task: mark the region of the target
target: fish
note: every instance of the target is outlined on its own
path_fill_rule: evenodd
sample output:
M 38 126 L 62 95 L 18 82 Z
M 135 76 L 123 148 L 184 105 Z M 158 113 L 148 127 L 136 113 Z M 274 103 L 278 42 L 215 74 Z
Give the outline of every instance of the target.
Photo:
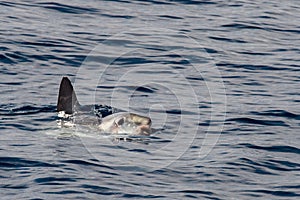
M 114 134 L 139 135 L 148 136 L 153 132 L 151 126 L 152 122 L 150 118 L 145 116 L 140 115 L 135 113 L 125 111 L 105 105 L 81 105 L 78 100 L 76 95 L 72 84 L 68 77 L 63 77 L 61 81 L 59 91 L 57 103 L 57 107 L 58 117 L 65 120 L 61 124 L 66 126 L 70 126 L 78 124 L 89 125 L 96 126 L 99 132 Z

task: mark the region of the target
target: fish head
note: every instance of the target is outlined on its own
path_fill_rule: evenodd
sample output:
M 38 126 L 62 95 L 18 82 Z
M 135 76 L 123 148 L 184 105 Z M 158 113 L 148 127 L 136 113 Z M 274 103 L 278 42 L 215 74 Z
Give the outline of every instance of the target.
M 114 114 L 113 114 L 103 118 L 101 123 L 99 127 L 101 131 L 116 134 L 120 134 L 139 135 L 150 135 L 152 131 L 151 130 L 151 118 L 132 113 L 116 113 Z

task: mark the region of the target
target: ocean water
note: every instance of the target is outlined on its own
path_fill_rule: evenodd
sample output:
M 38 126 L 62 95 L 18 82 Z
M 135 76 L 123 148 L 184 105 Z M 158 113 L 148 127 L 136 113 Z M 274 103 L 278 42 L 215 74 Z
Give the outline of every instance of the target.
M 300 199 L 300 88 L 300 33 L 299 19 L 300 4 L 295 0 L 251 1 L 247 0 L 219 1 L 215 0 L 195 1 L 129 1 L 125 0 L 113 1 L 78 0 L 70 1 L 0 1 L 0 92 L 0 199 Z M 157 131 L 150 136 L 119 139 L 107 134 L 100 134 L 94 127 L 84 126 L 61 128 L 57 126 L 56 106 L 59 84 L 63 76 L 69 77 L 73 83 L 79 100 L 84 105 L 107 105 L 151 117 L 153 126 Z

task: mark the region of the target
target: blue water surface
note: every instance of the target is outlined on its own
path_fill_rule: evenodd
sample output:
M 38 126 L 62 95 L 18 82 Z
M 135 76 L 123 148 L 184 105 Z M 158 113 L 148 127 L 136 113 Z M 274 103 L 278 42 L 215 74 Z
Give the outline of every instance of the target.
M 300 86 L 300 25 L 300 6 L 297 0 L 251 1 L 247 0 L 219 1 L 215 0 L 193 1 L 166 0 L 162 1 L 102 1 L 88 0 L 61 1 L 28 0 L 24 1 L 0 1 L 0 92 L 0 199 L 300 199 Z M 153 126 L 157 131 L 148 137 L 140 137 L 122 140 L 97 132 L 97 127 L 83 126 L 61 128 L 57 126 L 56 106 L 59 84 L 63 76 L 69 77 L 73 83 L 79 100 L 83 104 L 109 105 L 151 117 Z

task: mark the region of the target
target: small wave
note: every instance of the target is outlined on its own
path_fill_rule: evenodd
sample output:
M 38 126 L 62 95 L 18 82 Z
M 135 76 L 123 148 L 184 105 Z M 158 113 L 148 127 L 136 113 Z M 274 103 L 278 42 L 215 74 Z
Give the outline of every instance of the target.
M 244 190 L 241 192 L 254 193 L 255 193 L 257 197 L 258 194 L 270 194 L 274 196 L 287 197 L 293 197 L 300 196 L 299 194 L 292 192 L 287 191 L 275 190 L 270 190 L 263 189 L 259 190 Z
M 150 195 L 135 194 L 124 194 L 121 196 L 125 198 L 128 199 L 126 198 L 130 199 L 128 198 L 132 199 L 130 198 L 137 199 L 146 199 L 150 198 L 151 199 L 155 198 L 157 199 L 162 198 L 166 198 L 166 196 L 158 195 L 152 195 L 148 194 Z
M 112 169 L 112 168 L 105 165 L 102 165 L 98 163 L 96 163 L 93 161 L 77 160 L 65 160 L 61 162 L 63 163 L 74 164 L 79 165 L 90 166 L 94 166 L 108 169 Z
M 222 37 L 210 36 L 209 38 L 214 40 L 218 40 L 227 42 L 240 43 L 247 43 L 247 42 L 243 40 L 233 39 L 228 38 L 224 37 Z
M 137 91 L 145 93 L 154 93 L 155 91 L 155 89 L 149 87 L 145 87 L 142 86 L 138 87 L 137 86 L 136 91 Z
M 103 16 L 111 18 L 117 18 L 130 19 L 134 18 L 134 16 L 124 15 L 119 15 L 105 14 L 100 14 Z
M 246 147 L 249 148 L 261 150 L 264 150 L 274 152 L 293 153 L 300 154 L 300 149 L 295 147 L 282 145 L 265 146 L 261 146 L 255 145 L 248 143 L 244 143 L 246 144 L 241 144 L 241 145 Z
M 169 193 L 173 193 L 184 194 L 185 197 L 188 198 L 192 198 L 199 199 L 199 194 L 202 198 L 209 199 L 214 199 L 215 194 L 214 193 L 209 191 L 198 190 L 186 189 L 188 190 L 173 191 Z
M 179 20 L 184 18 L 170 15 L 160 15 L 158 16 L 162 18 L 173 19 L 179 19 Z
M 95 13 L 99 11 L 95 8 L 89 8 L 85 7 L 85 8 L 72 5 L 73 6 L 69 5 L 60 3 L 50 2 L 45 2 L 47 3 L 42 2 L 37 4 L 42 7 L 47 9 L 51 9 L 59 12 L 73 14 L 78 14 L 91 13 Z
M 14 168 L 31 167 L 58 167 L 58 165 L 50 164 L 45 162 L 33 160 L 31 160 L 15 157 L 0 157 L 0 167 L 3 168 Z
M 4 54 L 0 55 L 0 56 L 1 63 L 10 64 L 14 64 L 18 62 L 16 62 L 7 55 L 2 55 Z
M 119 194 L 119 195 L 122 193 L 110 187 L 106 187 L 97 185 L 87 184 L 83 184 L 79 187 L 86 191 L 90 193 L 94 193 L 102 195 L 115 195 Z
M 252 71 L 262 70 L 263 71 L 283 71 L 287 70 L 288 71 L 292 69 L 285 67 L 277 67 L 266 65 L 261 65 L 247 64 L 243 64 L 225 63 L 221 62 L 223 63 L 219 63 L 215 64 L 218 66 L 222 66 L 231 67 L 236 69 L 239 68 Z
M 300 120 L 300 115 L 294 114 L 294 113 L 283 110 L 267 110 L 269 111 L 257 112 L 251 112 L 251 114 L 259 115 L 264 116 L 281 117 L 292 119 Z
M 174 2 L 184 4 L 192 5 L 194 4 L 199 6 L 200 5 L 209 5 L 218 4 L 218 3 L 211 0 L 198 1 L 194 0 L 173 0 L 169 2 Z
M 13 104 L 2 104 L 0 107 L 0 129 L 17 129 L 25 131 L 30 131 L 51 130 L 53 129 L 53 125 L 51 125 L 51 122 L 54 122 L 57 117 L 55 113 L 56 109 L 56 106 L 46 105 L 47 106 L 25 105 L 19 107 Z
M 54 112 L 56 111 L 56 107 L 54 106 L 39 106 L 27 105 L 19 107 L 15 107 L 13 104 L 9 104 L 7 105 L 0 105 L 0 116 L 7 116 L 22 115 L 26 115 L 40 113 L 45 113 Z
M 36 183 L 41 184 L 50 185 L 51 183 L 55 183 L 55 185 L 60 185 L 64 183 L 62 182 L 76 182 L 76 179 L 72 178 L 66 178 L 50 177 L 44 177 L 42 178 L 37 178 L 34 180 Z
M 243 117 L 241 118 L 233 118 L 225 120 L 227 121 L 232 121 L 240 123 L 253 124 L 263 125 L 270 126 L 290 126 L 288 125 L 284 122 L 279 120 L 261 120 L 249 118 Z

